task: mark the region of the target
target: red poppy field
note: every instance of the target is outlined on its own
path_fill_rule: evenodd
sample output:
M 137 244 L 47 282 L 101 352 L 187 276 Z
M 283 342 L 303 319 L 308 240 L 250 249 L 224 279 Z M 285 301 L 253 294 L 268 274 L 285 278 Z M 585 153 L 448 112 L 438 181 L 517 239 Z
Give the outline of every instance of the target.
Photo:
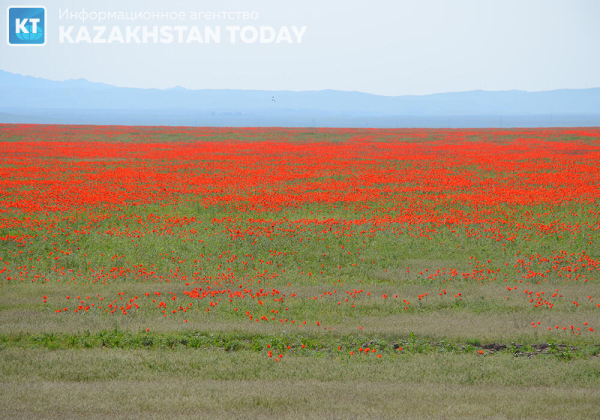
M 461 369 L 478 375 L 457 379 L 447 371 L 434 382 L 467 386 L 529 386 L 533 379 L 501 379 L 501 373 L 481 374 L 485 371 L 527 371 L 547 380 L 550 394 L 569 382 L 580 391 L 581 414 L 597 410 L 600 343 L 600 129 L 253 129 L 0 125 L 0 356 L 4 354 L 0 375 L 10 382 L 24 374 L 9 367 L 23 356 L 46 360 L 32 365 L 32 375 L 43 381 L 72 381 L 42 363 L 61 365 L 60 352 L 81 361 L 78 370 L 93 363 L 84 358 L 127 352 L 173 352 L 173 359 L 192 357 L 217 358 L 223 373 L 203 379 L 247 380 L 262 375 L 232 373 L 222 367 L 232 362 L 258 366 L 278 380 L 287 380 L 307 366 L 335 371 L 343 381 L 362 383 L 362 372 L 380 372 L 381 381 L 397 381 L 394 371 L 416 384 L 424 382 L 406 370 L 410 362 L 426 371 L 444 364 L 463 364 Z M 257 414 L 289 414 L 282 408 L 264 407 L 248 396 Z M 334 380 L 307 374 L 305 381 Z

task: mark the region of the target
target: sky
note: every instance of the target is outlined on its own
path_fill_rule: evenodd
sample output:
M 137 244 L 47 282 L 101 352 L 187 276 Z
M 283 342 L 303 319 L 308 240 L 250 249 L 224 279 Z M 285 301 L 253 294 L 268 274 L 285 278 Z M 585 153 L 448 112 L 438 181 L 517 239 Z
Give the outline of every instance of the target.
M 54 80 L 83 79 L 125 87 L 165 89 L 180 86 L 190 89 L 322 90 L 329 89 L 364 92 L 390 96 L 413 95 L 474 90 L 520 90 L 535 91 L 568 88 L 600 87 L 600 24 L 600 0 L 491 0 L 331 1 L 229 1 L 225 0 L 185 1 L 111 1 L 38 0 L 24 3 L 17 0 L 2 0 L 5 4 L 0 9 L 0 36 L 6 37 L 7 5 L 34 4 L 45 6 L 47 10 L 47 44 L 39 47 L 16 47 L 0 41 L 0 70 Z M 103 25 L 107 27 L 133 25 L 261 26 L 282 27 L 307 27 L 300 43 L 247 44 L 242 42 L 149 44 L 124 43 L 58 43 L 60 25 L 73 27 Z M 59 19 L 60 12 L 66 9 L 70 12 L 184 12 L 188 18 L 191 12 L 253 12 L 257 19 L 241 20 L 196 20 L 168 21 L 157 19 L 129 22 L 113 19 L 100 22 Z

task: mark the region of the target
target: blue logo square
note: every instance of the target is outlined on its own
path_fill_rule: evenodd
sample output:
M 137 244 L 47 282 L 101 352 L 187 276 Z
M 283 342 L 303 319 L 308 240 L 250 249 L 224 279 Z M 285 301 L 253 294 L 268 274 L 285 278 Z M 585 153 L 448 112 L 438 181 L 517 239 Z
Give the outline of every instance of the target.
M 8 21 L 7 25 L 8 37 L 8 45 L 44 45 L 46 41 L 46 11 L 45 7 L 39 6 L 9 6 L 7 12 Z

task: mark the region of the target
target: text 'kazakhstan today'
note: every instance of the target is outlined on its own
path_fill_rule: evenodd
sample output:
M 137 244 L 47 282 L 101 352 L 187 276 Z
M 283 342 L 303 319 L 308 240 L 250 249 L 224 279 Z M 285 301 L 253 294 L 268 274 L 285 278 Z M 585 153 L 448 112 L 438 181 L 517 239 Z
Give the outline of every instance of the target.
M 72 25 L 70 26 L 59 26 L 59 43 L 71 44 L 84 43 L 100 44 L 105 43 L 139 44 L 152 43 L 170 44 L 175 43 L 187 44 L 196 43 L 230 43 L 234 44 L 239 42 L 247 44 L 301 44 L 308 26 L 281 26 L 277 27 L 269 26 L 171 26 L 167 25 L 161 26 L 100 26 Z

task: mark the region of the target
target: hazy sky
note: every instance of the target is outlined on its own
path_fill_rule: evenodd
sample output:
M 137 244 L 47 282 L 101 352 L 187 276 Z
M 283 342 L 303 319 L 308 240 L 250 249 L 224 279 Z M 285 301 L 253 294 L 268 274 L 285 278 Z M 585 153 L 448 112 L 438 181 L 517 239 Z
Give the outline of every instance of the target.
M 431 0 L 389 1 L 280 1 L 215 1 L 104 1 L 46 0 L 34 1 L 2 0 L 5 5 L 0 8 L 0 36 L 6 37 L 6 5 L 41 4 L 47 8 L 48 42 L 43 47 L 12 47 L 0 41 L 0 70 L 57 80 L 80 78 L 127 87 L 166 88 L 178 85 L 194 89 L 212 88 L 282 90 L 315 90 L 328 89 L 353 90 L 386 95 L 421 94 L 479 89 L 492 90 L 520 89 L 529 91 L 600 86 L 600 1 L 552 0 L 451 1 Z M 59 8 L 74 11 L 122 11 L 191 12 L 249 11 L 258 12 L 259 20 L 166 21 L 124 21 L 84 22 L 90 28 L 95 25 L 220 25 L 308 26 L 301 44 L 109 44 L 58 44 L 58 25 L 81 25 L 81 21 L 59 20 Z

